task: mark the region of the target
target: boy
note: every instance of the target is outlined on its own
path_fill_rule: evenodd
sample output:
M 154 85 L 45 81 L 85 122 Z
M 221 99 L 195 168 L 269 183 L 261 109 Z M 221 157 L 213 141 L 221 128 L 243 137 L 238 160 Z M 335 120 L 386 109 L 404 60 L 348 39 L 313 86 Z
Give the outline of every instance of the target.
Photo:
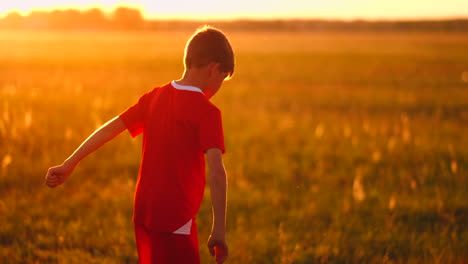
M 143 145 L 142 158 L 135 192 L 133 217 L 138 254 L 140 263 L 199 263 L 200 259 L 195 218 L 202 200 L 205 183 L 205 155 L 209 171 L 209 184 L 212 197 L 213 219 L 212 232 L 208 241 L 208 247 L 211 255 L 215 257 L 217 263 L 223 263 L 228 255 L 228 249 L 225 239 L 226 191 L 227 185 L 226 175 L 222 159 L 225 150 L 220 110 L 208 101 L 219 89 L 226 78 L 231 77 L 234 71 L 234 55 L 228 40 L 220 30 L 205 26 L 197 31 L 187 42 L 184 58 L 185 70 L 181 79 L 152 90 L 141 96 L 137 103 L 105 124 L 86 139 L 76 151 L 60 165 L 49 169 L 46 176 L 46 184 L 50 187 L 55 187 L 63 183 L 82 159 L 122 132 L 127 128 L 133 137 L 143 133 Z

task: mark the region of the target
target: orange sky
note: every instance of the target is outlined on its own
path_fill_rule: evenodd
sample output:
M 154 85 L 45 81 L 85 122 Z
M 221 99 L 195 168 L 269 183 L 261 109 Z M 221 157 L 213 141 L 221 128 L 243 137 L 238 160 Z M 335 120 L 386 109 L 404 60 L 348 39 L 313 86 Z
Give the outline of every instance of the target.
M 0 6 L 0 16 L 4 16 L 8 12 L 13 10 L 26 14 L 35 9 L 44 10 L 74 8 L 79 9 L 86 9 L 97 7 L 109 12 L 117 6 L 128 6 L 141 9 L 144 16 L 151 19 L 157 18 L 214 19 L 260 18 L 304 18 L 355 19 L 359 18 L 368 19 L 379 19 L 408 18 L 412 19 L 425 18 L 468 17 L 468 0 L 381 0 L 377 1 L 367 0 L 237 0 L 233 1 L 211 0 L 139 0 L 127 1 L 105 0 L 19 0 L 13 1 L 3 0 Z

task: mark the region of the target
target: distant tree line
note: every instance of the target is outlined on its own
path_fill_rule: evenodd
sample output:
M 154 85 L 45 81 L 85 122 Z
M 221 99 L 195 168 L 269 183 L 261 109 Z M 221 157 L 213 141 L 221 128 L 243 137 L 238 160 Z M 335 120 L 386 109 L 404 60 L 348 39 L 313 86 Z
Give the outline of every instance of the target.
M 419 31 L 442 32 L 468 32 L 468 18 L 437 20 L 425 20 L 415 21 L 411 20 L 377 21 L 356 20 L 352 21 L 312 19 L 268 20 L 245 20 L 223 21 L 196 21 L 174 20 L 145 20 L 138 9 L 119 7 L 109 14 L 105 14 L 98 8 L 81 11 L 71 9 L 67 10 L 56 10 L 48 12 L 42 11 L 34 11 L 27 16 L 23 16 L 16 12 L 11 12 L 0 20 L 0 29 L 67 29 L 126 30 L 191 30 L 195 27 L 205 23 L 220 27 L 226 30 L 245 31 L 360 31 Z
M 0 28 L 21 29 L 139 29 L 143 28 L 145 22 L 139 10 L 125 7 L 119 7 L 110 14 L 109 15 L 104 13 L 99 9 L 95 8 L 84 11 L 80 11 L 72 9 L 64 10 L 56 10 L 48 12 L 42 11 L 33 11 L 27 16 L 23 16 L 16 12 L 11 12 L 2 19 L 0 19 Z
M 146 21 L 147 27 L 152 29 L 171 30 L 183 29 L 187 28 L 192 29 L 204 23 L 219 27 L 226 30 L 237 31 L 264 31 L 305 32 L 340 31 L 359 32 L 359 31 L 386 32 L 408 31 L 421 32 L 468 32 L 468 18 L 466 19 L 430 20 L 412 21 L 405 21 L 401 20 L 389 21 L 373 21 L 359 20 L 351 21 L 335 20 L 305 19 L 297 20 L 293 19 L 287 20 L 246 20 L 224 21 L 207 21 L 203 22 L 197 21 Z

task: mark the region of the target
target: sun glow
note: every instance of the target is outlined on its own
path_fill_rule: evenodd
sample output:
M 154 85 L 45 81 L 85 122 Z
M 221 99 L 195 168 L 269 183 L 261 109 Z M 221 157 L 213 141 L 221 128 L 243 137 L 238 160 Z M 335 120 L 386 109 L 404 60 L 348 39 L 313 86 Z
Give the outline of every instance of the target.
M 109 0 L 103 0 L 99 1 L 93 0 L 69 1 L 57 0 L 49 0 L 45 1 L 7 1 L 3 2 L 0 6 L 0 17 L 4 17 L 11 12 L 16 12 L 22 15 L 27 15 L 34 11 L 40 11 L 63 10 L 69 9 L 82 10 L 87 10 L 91 9 L 96 8 L 100 9 L 105 12 L 108 13 L 120 6 L 129 7 L 144 10 L 143 6 L 139 4 L 134 2 L 130 2 Z
M 444 1 L 432 0 L 383 0 L 379 1 L 357 0 L 330 0 L 326 1 L 310 0 L 258 0 L 254 1 L 248 0 L 239 0 L 232 2 L 209 0 L 173 0 L 169 1 L 143 0 L 124 1 L 112 0 L 28 0 L 19 0 L 15 1 L 3 1 L 0 5 L 0 18 L 13 10 L 25 16 L 35 10 L 49 11 L 55 9 L 76 9 L 81 10 L 93 8 L 98 8 L 106 12 L 110 12 L 118 6 L 124 6 L 139 9 L 144 17 L 148 19 L 221 19 L 256 18 L 262 19 L 267 18 L 318 18 L 341 19 L 352 19 L 361 18 L 366 19 L 415 18 L 468 17 L 468 0 L 448 0 Z

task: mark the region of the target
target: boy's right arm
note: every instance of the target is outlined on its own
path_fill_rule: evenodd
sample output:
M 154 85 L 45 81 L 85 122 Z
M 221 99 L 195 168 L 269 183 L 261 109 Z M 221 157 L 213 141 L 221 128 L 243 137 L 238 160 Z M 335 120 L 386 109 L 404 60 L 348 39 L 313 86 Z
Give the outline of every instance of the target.
M 126 129 L 126 127 L 122 120 L 118 117 L 116 117 L 111 120 L 102 126 L 90 135 L 74 152 L 71 156 L 64 161 L 61 165 L 49 168 L 45 180 L 46 185 L 50 187 L 55 187 L 63 183 L 69 176 L 80 161 L 88 155 L 96 150 L 107 142 L 115 137 L 119 134 Z

